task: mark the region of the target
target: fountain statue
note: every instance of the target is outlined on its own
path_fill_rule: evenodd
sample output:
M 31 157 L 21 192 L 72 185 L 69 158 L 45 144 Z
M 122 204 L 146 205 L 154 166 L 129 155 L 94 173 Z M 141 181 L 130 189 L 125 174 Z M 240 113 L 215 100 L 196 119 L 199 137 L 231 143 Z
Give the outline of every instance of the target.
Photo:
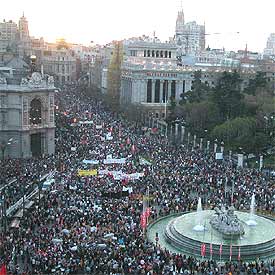
M 197 211 L 196 221 L 196 225 L 193 228 L 194 231 L 204 231 L 205 229 L 203 225 L 202 224 L 202 206 L 201 199 L 199 196 L 198 200 Z
M 251 199 L 250 210 L 250 214 L 248 222 L 247 220 L 246 223 L 247 225 L 252 226 L 256 226 L 257 224 L 257 222 L 255 220 L 255 194 L 253 194 Z
M 224 208 L 219 209 L 217 207 L 214 209 L 216 213 L 215 214 L 210 221 L 211 226 L 216 230 L 221 233 L 224 239 L 233 239 L 238 238 L 245 233 L 244 228 L 237 216 L 234 213 L 234 207 L 232 206 L 227 210 Z

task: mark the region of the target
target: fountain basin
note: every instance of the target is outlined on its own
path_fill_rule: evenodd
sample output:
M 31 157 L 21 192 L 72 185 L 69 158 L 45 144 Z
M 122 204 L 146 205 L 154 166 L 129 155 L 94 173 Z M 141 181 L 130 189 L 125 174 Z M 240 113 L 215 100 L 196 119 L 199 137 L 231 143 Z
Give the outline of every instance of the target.
M 201 232 L 205 230 L 204 226 L 202 225 L 197 225 L 193 227 L 193 230 L 196 231 Z
M 154 234 L 158 231 L 159 239 L 159 245 L 175 253 L 180 253 L 197 257 L 201 257 L 200 251 L 202 242 L 206 244 L 206 257 L 218 260 L 220 259 L 219 250 L 222 243 L 222 252 L 221 259 L 228 261 L 230 257 L 230 243 L 232 246 L 232 255 L 231 259 L 237 261 L 238 259 L 239 250 L 241 251 L 241 260 L 254 260 L 258 258 L 265 259 L 275 258 L 275 222 L 267 218 L 255 215 L 255 221 L 257 222 L 257 226 L 248 226 L 245 221 L 249 220 L 249 213 L 235 211 L 235 213 L 241 221 L 245 229 L 245 233 L 240 239 L 223 239 L 222 235 L 211 227 L 210 222 L 211 218 L 214 214 L 214 210 L 205 210 L 201 212 L 205 226 L 205 231 L 194 231 L 193 228 L 196 222 L 196 212 L 181 214 L 165 217 L 152 224 L 148 229 L 148 239 L 154 241 Z M 210 242 L 212 245 L 213 253 L 211 257 L 210 253 Z

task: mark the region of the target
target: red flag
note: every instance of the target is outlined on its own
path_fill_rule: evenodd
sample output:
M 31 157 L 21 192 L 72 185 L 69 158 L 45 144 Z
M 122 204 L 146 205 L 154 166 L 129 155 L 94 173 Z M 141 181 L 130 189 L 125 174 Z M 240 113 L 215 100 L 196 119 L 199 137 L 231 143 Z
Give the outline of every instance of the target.
M 219 251 L 220 257 L 222 254 L 222 244 L 221 242 Z
M 131 148 L 132 153 L 134 154 L 136 150 L 134 143 Z
M 4 263 L 0 269 L 0 275 L 7 275 L 6 265 Z
M 231 262 L 232 254 L 232 243 L 230 246 L 230 260 Z
M 210 255 L 213 255 L 213 252 L 212 243 L 210 243 Z
M 203 258 L 206 254 L 206 246 L 207 245 L 203 244 L 201 246 L 201 255 Z
M 239 246 L 238 255 L 238 261 L 242 260 L 241 259 L 241 251 Z
M 144 229 L 146 228 L 146 218 L 145 213 L 142 213 L 140 219 L 141 228 Z
M 147 207 L 145 213 L 146 218 L 149 218 L 150 214 L 150 209 L 151 208 Z

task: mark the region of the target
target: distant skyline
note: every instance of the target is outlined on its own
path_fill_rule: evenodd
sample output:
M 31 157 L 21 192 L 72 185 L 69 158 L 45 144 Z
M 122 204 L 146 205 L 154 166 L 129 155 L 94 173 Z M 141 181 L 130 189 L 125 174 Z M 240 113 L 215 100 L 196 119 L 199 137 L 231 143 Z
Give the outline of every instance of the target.
M 17 23 L 23 12 L 29 21 L 30 36 L 43 37 L 46 41 L 53 42 L 58 38 L 63 37 L 70 42 L 88 45 L 92 41 L 98 44 L 105 44 L 112 41 L 132 37 L 146 35 L 152 36 L 154 31 L 161 40 L 165 41 L 174 36 L 177 14 L 181 7 L 181 1 L 177 0 L 115 0 L 102 0 L 98 1 L 90 0 L 80 0 L 71 2 L 67 0 L 49 0 L 41 2 L 36 0 L 10 0 L 1 5 L 1 11 L 0 20 L 12 20 Z M 275 5 L 275 0 L 208 0 L 182 0 L 182 6 L 186 22 L 193 21 L 206 25 L 206 33 L 211 34 L 206 36 L 206 46 L 213 48 L 224 48 L 228 50 L 244 49 L 247 42 L 249 51 L 262 51 L 265 47 L 268 36 L 275 31 L 275 19 L 274 15 Z

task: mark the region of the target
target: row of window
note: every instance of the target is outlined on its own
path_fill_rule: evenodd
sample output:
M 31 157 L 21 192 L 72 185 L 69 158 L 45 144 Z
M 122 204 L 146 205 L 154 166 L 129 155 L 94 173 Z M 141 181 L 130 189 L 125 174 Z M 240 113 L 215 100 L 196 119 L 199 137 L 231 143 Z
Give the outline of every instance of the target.
M 172 56 L 172 55 L 171 51 L 153 50 L 144 50 L 144 57 L 149 57 L 164 58 L 171 58 Z

